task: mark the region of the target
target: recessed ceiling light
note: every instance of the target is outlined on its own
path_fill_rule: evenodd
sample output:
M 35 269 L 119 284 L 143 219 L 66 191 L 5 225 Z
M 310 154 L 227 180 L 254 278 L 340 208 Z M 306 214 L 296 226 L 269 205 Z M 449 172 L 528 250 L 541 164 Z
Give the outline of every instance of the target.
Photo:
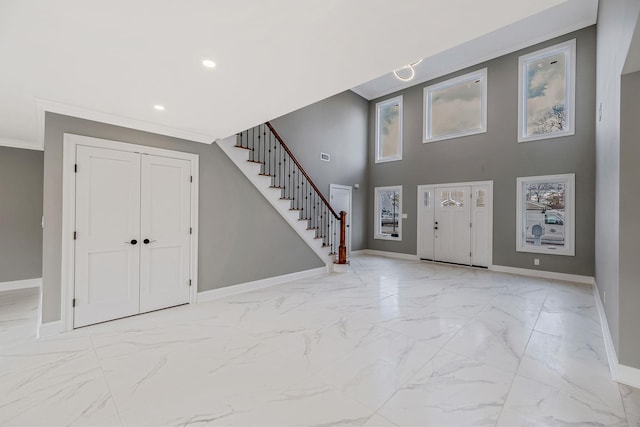
M 164 111 L 165 109 L 166 108 L 162 105 L 156 104 L 158 105 L 154 105 L 154 109 L 160 111 Z
M 216 65 L 215 62 L 209 59 L 206 59 L 202 61 L 202 65 L 207 68 L 215 68 Z

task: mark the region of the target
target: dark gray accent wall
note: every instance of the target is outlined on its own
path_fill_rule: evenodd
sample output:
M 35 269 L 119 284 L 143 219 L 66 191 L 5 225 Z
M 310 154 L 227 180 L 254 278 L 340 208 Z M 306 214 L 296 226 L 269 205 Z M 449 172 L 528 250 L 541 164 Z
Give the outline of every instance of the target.
M 530 47 L 372 101 L 369 110 L 369 178 L 368 207 L 370 212 L 367 231 L 368 247 L 372 249 L 410 254 L 416 254 L 417 241 L 416 202 L 417 185 L 460 182 L 494 180 L 493 264 L 513 267 L 592 276 L 594 271 L 595 141 L 595 27 L 590 27 Z M 577 39 L 576 106 L 576 131 L 574 136 L 521 143 L 517 143 L 518 57 L 526 54 L 573 38 Z M 565 173 L 576 173 L 576 253 L 575 257 L 516 252 L 516 178 L 521 177 Z M 488 68 L 487 133 L 423 144 L 423 87 L 484 68 Z M 376 164 L 374 160 L 375 103 L 398 95 L 403 95 L 403 141 L 404 147 L 403 160 Z M 403 185 L 403 212 L 409 216 L 403 221 L 402 242 L 373 239 L 373 190 L 376 186 Z M 533 258 L 540 258 L 540 266 L 534 266 Z
M 596 91 L 597 95 L 596 146 L 596 280 L 605 311 L 610 332 L 619 357 L 622 345 L 620 335 L 621 327 L 625 322 L 630 321 L 629 327 L 637 331 L 637 316 L 626 320 L 621 312 L 621 306 L 625 297 L 620 291 L 620 237 L 627 233 L 620 221 L 621 198 L 637 198 L 637 190 L 623 193 L 620 185 L 621 171 L 621 151 L 620 140 L 621 118 L 621 76 L 640 12 L 640 3 L 636 0 L 600 0 L 598 10 L 597 41 L 597 72 Z M 640 304 L 639 300 L 628 300 L 623 304 Z M 633 120 L 633 126 L 638 121 L 636 116 Z
M 44 170 L 44 209 L 45 223 L 43 249 L 43 323 L 60 319 L 62 194 L 63 133 L 70 133 L 130 143 L 198 154 L 200 171 L 199 204 L 199 265 L 198 280 L 199 292 L 324 266 L 324 264 L 228 158 L 216 144 L 208 145 L 61 115 L 47 113 L 45 121 Z
M 42 277 L 42 229 L 41 225 L 42 211 L 43 171 L 43 151 L 32 150 L 4 147 L 0 147 L 0 282 L 39 278 Z
M 619 291 L 620 299 L 619 314 L 620 318 L 619 331 L 619 363 L 640 369 L 640 342 L 638 328 L 640 324 L 640 311 L 637 307 L 640 303 L 640 264 L 638 260 L 640 256 L 640 198 L 639 194 L 640 174 L 640 126 L 638 120 L 640 116 L 640 71 L 622 76 L 621 87 L 620 146 L 620 228 L 621 232 L 619 238 Z
M 328 200 L 330 184 L 349 185 L 359 184 L 361 188 L 352 190 L 352 216 L 351 220 L 352 250 L 366 249 L 366 220 L 368 213 L 366 202 L 366 194 L 368 101 L 351 91 L 346 91 L 271 121 L 274 127 Z M 320 152 L 331 154 L 330 163 L 320 160 Z

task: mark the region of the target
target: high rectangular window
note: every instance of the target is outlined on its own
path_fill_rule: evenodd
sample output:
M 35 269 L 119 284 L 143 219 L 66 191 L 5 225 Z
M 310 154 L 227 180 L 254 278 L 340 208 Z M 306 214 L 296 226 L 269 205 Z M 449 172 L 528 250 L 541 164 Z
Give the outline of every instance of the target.
M 487 68 L 452 79 L 424 88 L 424 137 L 423 142 L 430 142 L 482 133 L 487 131 L 487 116 L 486 112 L 487 98 Z
M 400 160 L 402 159 L 402 115 L 403 97 L 400 96 L 376 103 L 376 130 L 375 139 L 376 163 Z
M 378 239 L 395 240 L 402 240 L 402 186 L 389 186 L 387 187 L 375 187 L 375 225 L 374 238 Z
M 575 61 L 576 39 L 519 57 L 519 73 L 518 142 L 522 142 L 566 136 L 575 134 Z
M 574 193 L 575 174 L 570 174 L 558 175 L 517 178 L 517 251 L 575 256 L 575 198 Z

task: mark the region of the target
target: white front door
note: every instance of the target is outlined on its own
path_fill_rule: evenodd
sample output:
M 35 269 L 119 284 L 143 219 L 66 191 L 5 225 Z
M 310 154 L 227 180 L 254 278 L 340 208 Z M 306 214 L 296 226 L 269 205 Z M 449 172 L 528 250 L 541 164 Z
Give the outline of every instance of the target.
M 189 303 L 190 233 L 190 187 L 190 161 L 149 155 L 142 155 L 141 194 L 141 249 L 140 264 L 140 311 L 144 312 Z
M 470 213 L 471 197 L 471 187 L 467 186 L 457 187 L 436 187 L 435 196 L 434 246 L 435 260 L 468 265 L 471 265 L 471 217 Z
M 139 313 L 140 213 L 140 154 L 92 147 L 78 146 L 76 152 L 77 171 L 76 178 L 75 292 L 74 298 L 74 328 Z
M 346 239 L 347 255 L 349 255 L 351 251 L 351 226 L 352 192 L 352 187 L 350 186 L 331 184 L 330 187 L 330 203 L 335 212 L 339 214 L 341 211 L 345 211 L 347 215 L 346 220 L 347 225 L 346 232 Z

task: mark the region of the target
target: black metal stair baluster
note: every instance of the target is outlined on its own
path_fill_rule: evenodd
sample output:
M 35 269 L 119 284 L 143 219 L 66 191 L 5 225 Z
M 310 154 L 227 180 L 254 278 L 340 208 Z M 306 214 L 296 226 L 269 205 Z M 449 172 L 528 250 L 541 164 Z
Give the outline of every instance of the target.
M 259 134 L 260 142 L 262 149 L 262 156 L 261 160 L 264 174 L 267 174 L 266 167 L 265 145 L 264 135 L 264 131 L 265 125 L 261 125 L 261 129 L 259 129 Z
M 251 137 L 252 143 L 253 161 L 259 161 L 259 150 L 258 139 L 256 133 L 256 127 L 252 128 L 252 133 Z
M 301 218 L 306 218 L 306 199 L 305 194 L 306 182 L 306 178 L 305 180 L 303 176 L 301 188 L 301 201 L 302 205 Z
M 334 253 L 334 255 L 337 251 L 337 247 L 336 242 L 337 244 L 336 233 L 336 229 L 339 227 L 337 227 L 340 222 L 341 221 L 335 220 L 334 221 L 333 233 L 332 244 L 332 253 Z
M 332 230 L 331 249 L 331 253 L 334 254 L 335 252 L 336 230 L 336 226 L 337 220 L 336 222 L 335 217 L 332 222 Z
M 274 176 L 274 178 L 276 174 L 276 159 L 275 154 L 276 148 L 273 142 L 273 136 L 271 132 L 269 132 L 269 147 L 270 147 L 269 151 L 270 155 L 269 154 L 270 160 L 270 168 Z M 274 179 L 273 182 L 275 182 L 275 178 Z
M 265 130 L 263 135 L 265 148 L 266 152 L 265 153 L 264 165 L 265 163 L 267 170 L 267 175 L 271 175 L 271 133 L 267 139 L 267 131 Z
M 288 199 L 289 197 L 292 201 L 293 200 L 292 187 L 291 183 L 292 175 L 292 164 L 291 159 L 288 155 L 287 157 L 288 165 L 288 172 L 286 181 L 285 186 L 287 189 Z

